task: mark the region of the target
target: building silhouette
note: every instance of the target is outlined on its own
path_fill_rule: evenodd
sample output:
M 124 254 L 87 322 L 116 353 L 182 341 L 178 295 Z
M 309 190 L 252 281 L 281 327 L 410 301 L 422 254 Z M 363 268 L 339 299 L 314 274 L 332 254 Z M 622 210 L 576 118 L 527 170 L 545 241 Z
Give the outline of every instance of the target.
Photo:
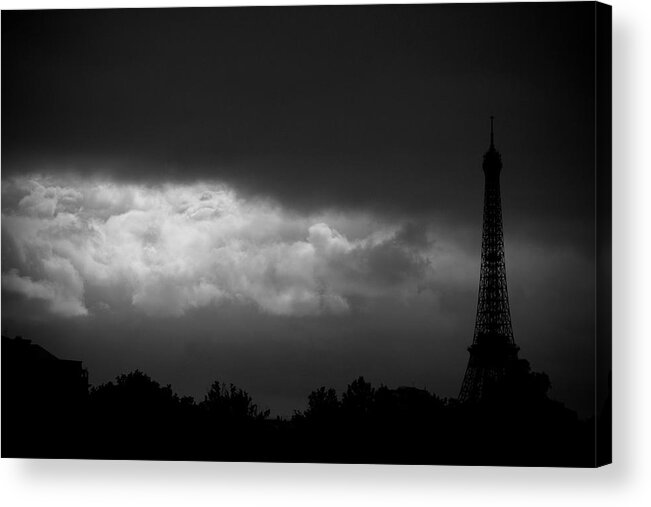
M 46 403 L 51 403 L 55 402 L 59 405 L 69 403 L 76 403 L 87 395 L 88 389 L 88 375 L 81 361 L 59 359 L 41 346 L 19 336 L 13 339 L 2 336 L 2 369 L 3 385 L 12 386 L 12 398 L 23 399 L 29 399 Z
M 518 360 L 518 349 L 514 341 L 507 288 L 500 188 L 500 174 L 502 167 L 501 153 L 495 148 L 494 139 L 493 119 L 491 115 L 490 147 L 483 157 L 483 169 L 485 177 L 481 263 L 478 302 L 473 342 L 469 348 L 470 356 L 459 398 L 463 402 L 478 401 L 485 398 L 490 389 L 501 381 L 507 373 L 508 368 Z
M 81 361 L 59 359 L 39 345 L 21 337 L 11 338 L 2 335 L 2 457 L 20 456 L 45 457 L 54 449 L 65 449 L 83 426 L 84 411 L 88 394 L 88 373 L 83 367 Z

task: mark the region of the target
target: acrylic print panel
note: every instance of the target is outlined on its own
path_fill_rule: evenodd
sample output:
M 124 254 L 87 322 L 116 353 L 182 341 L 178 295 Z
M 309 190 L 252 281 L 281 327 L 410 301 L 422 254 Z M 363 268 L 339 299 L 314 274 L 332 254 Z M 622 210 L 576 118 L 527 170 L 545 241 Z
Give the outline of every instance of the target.
M 594 467 L 610 462 L 610 6 L 586 3 L 31 11 L 2 12 L 2 457 L 546 466 Z

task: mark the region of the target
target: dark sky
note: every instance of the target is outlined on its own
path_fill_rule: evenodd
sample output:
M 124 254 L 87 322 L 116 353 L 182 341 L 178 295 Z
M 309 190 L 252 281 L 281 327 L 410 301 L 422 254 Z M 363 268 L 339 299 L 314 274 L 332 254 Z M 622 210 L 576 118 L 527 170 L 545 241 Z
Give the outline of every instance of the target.
M 2 211 L 3 333 L 23 334 L 65 357 L 83 359 L 95 383 L 138 367 L 185 394 L 200 396 L 214 378 L 244 386 L 259 402 L 282 414 L 301 407 L 310 390 L 325 383 L 340 388 L 360 374 L 377 383 L 425 386 L 443 396 L 457 396 L 473 330 L 479 268 L 483 177 L 480 159 L 488 144 L 488 115 L 496 115 L 496 143 L 503 156 L 502 186 L 507 267 L 515 338 L 532 367 L 550 374 L 555 396 L 585 415 L 592 412 L 594 311 L 594 6 L 590 3 L 186 9 L 2 12 Z

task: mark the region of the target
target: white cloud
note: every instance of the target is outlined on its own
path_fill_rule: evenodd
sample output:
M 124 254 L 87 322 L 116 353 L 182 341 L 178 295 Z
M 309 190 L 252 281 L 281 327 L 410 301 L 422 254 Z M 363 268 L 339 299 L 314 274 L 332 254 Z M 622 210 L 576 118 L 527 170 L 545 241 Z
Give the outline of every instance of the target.
M 54 275 L 55 281 L 46 280 L 34 281 L 27 277 L 20 276 L 15 269 L 2 274 L 2 289 L 21 294 L 27 298 L 47 301 L 49 309 L 53 313 L 68 317 L 87 315 L 88 312 L 81 300 L 83 296 L 83 287 L 80 282 L 79 275 L 72 271 L 64 259 L 49 259 L 47 263 L 50 273 Z M 62 276 L 71 284 L 56 282 L 57 274 Z
M 133 184 L 31 177 L 3 181 L 3 216 L 3 290 L 47 301 L 52 314 L 78 316 L 124 303 L 149 315 L 180 315 L 193 308 L 219 304 L 226 300 L 255 304 L 264 312 L 279 315 L 303 315 L 348 312 L 354 299 L 415 296 L 430 271 L 426 251 L 398 241 L 399 226 L 358 215 L 299 216 L 267 201 L 241 199 L 228 187 L 216 184 L 146 186 Z

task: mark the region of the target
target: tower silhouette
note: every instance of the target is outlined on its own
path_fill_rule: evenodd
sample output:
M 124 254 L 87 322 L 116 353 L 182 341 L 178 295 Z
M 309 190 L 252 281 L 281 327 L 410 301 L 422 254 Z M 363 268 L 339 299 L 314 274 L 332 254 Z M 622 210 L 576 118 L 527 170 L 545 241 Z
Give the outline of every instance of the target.
M 470 356 L 459 398 L 461 402 L 478 401 L 484 397 L 487 387 L 499 380 L 505 375 L 507 367 L 517 359 L 518 348 L 514 342 L 507 289 L 500 189 L 500 174 L 502 167 L 501 155 L 496 149 L 494 143 L 493 117 L 491 116 L 490 146 L 483 159 L 483 168 L 485 179 L 480 280 L 477 311 L 473 342 L 469 348 Z

